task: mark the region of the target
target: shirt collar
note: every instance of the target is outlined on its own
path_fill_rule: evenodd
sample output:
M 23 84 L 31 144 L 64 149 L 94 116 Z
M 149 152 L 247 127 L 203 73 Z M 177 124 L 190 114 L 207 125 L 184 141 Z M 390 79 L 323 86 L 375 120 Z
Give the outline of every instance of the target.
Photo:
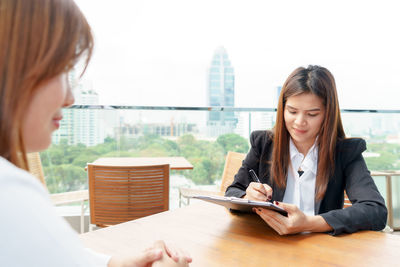
M 317 141 L 318 137 L 317 137 L 313 145 L 309 150 L 307 154 L 303 160 L 304 155 L 303 155 L 299 152 L 291 138 L 290 139 L 290 158 L 293 165 L 296 169 L 301 166 L 304 171 L 309 170 L 310 170 L 315 174 L 317 174 L 318 158 L 318 150 Z M 301 164 L 302 159 L 303 161 Z

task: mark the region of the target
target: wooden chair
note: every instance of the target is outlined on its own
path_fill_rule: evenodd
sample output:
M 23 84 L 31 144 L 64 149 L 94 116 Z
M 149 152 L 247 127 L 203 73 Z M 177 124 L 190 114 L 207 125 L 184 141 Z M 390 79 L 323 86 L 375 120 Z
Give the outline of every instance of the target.
M 246 154 L 236 152 L 228 151 L 225 162 L 224 170 L 223 170 L 221 186 L 219 191 L 214 191 L 202 190 L 190 188 L 182 188 L 184 187 L 179 188 L 179 208 L 183 202 L 186 205 L 190 204 L 190 198 L 196 195 L 218 195 L 223 196 L 227 188 L 233 181 L 236 174 L 241 166 Z M 187 198 L 186 203 L 183 201 L 183 198 Z
M 351 206 L 352 206 L 352 204 L 348 197 L 346 193 L 346 191 L 344 191 L 344 203 L 343 208 L 347 208 Z
M 99 227 L 104 227 L 117 224 L 165 211 L 169 210 L 169 164 L 144 166 L 105 166 L 92 164 L 88 164 L 90 214 L 91 228 L 94 224 Z
M 27 153 L 27 157 L 29 169 L 29 171 L 33 176 L 37 177 L 42 184 L 47 188 L 45 181 L 45 179 L 43 169 L 41 162 L 40 155 L 37 151 L 36 153 Z
M 386 181 L 386 204 L 388 212 L 388 216 L 386 228 L 381 231 L 390 233 L 396 230 L 400 230 L 400 227 L 394 227 L 393 216 L 392 192 L 392 176 L 400 176 L 400 171 L 386 170 L 384 171 L 371 171 L 371 175 L 373 178 L 376 177 L 385 177 Z M 344 195 L 344 208 L 350 207 L 352 204 L 347 195 L 345 190 Z
M 88 190 L 80 190 L 78 191 L 74 191 L 61 193 L 51 194 L 50 197 L 54 205 L 63 205 L 67 204 L 81 202 L 80 228 L 80 232 L 83 233 L 84 231 L 84 215 L 87 208 L 86 202 L 89 198 Z M 38 178 L 47 190 L 46 182 L 45 184 L 45 178 L 41 161 L 40 156 L 38 152 L 28 153 L 27 155 L 29 170 L 31 174 Z

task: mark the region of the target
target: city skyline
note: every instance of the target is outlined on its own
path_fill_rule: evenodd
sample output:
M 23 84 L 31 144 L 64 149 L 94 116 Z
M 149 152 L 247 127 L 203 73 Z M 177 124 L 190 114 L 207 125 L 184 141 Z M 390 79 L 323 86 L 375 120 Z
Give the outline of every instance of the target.
M 400 59 L 400 38 L 397 32 L 400 18 L 397 14 L 396 1 L 294 1 L 191 1 L 173 0 L 169 1 L 143 0 L 131 1 L 117 0 L 112 2 L 100 0 L 77 0 L 93 28 L 96 40 L 94 55 L 86 76 L 99 94 L 101 104 L 180 106 L 206 106 L 206 77 L 204 73 L 208 67 L 210 55 L 217 46 L 223 45 L 229 52 L 231 60 L 235 63 L 235 105 L 241 107 L 272 107 L 275 88 L 280 85 L 296 67 L 316 64 L 324 66 L 331 70 L 336 79 L 341 108 L 364 108 L 399 109 L 400 84 L 398 63 Z

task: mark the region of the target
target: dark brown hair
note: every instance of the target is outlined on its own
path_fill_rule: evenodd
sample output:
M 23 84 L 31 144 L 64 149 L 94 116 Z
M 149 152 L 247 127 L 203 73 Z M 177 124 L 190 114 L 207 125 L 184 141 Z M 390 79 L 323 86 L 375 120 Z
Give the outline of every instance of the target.
M 318 168 L 316 182 L 316 199 L 321 200 L 325 193 L 329 179 L 333 173 L 334 169 L 335 148 L 337 140 L 346 138 L 342 125 L 335 82 L 333 75 L 325 68 L 318 66 L 310 66 L 306 68 L 300 67 L 293 71 L 289 76 L 283 85 L 278 104 L 277 113 L 276 124 L 274 128 L 274 143 L 272 155 L 271 170 L 271 174 L 272 180 L 278 187 L 282 188 L 286 186 L 286 180 L 288 169 L 290 162 L 290 154 L 289 149 L 290 135 L 285 125 L 284 116 L 284 111 L 286 102 L 289 97 L 305 93 L 310 93 L 315 95 L 322 99 L 325 110 L 325 117 L 318 135 L 317 144 L 319 148 L 318 159 Z
M 22 136 L 22 124 L 24 113 L 31 100 L 33 94 L 38 87 L 52 78 L 71 69 L 82 55 L 86 54 L 85 69 L 91 56 L 93 45 L 93 39 L 90 27 L 80 10 L 72 0 L 0 0 L 0 156 L 4 157 L 17 166 L 27 170 L 27 166 L 24 143 Z

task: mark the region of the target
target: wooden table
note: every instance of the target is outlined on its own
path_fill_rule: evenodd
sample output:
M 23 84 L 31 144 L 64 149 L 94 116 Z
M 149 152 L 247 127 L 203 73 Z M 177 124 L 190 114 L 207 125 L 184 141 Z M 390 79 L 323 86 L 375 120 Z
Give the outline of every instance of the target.
M 170 241 L 188 251 L 193 258 L 192 266 L 317 266 L 394 266 L 399 264 L 400 236 L 381 232 L 363 231 L 353 234 L 348 234 L 334 237 L 323 233 L 280 236 L 270 228 L 256 214 L 233 214 L 221 206 L 203 202 L 199 202 L 183 208 L 154 215 L 111 227 L 80 235 L 81 239 L 86 246 L 100 252 L 111 254 L 128 252 L 141 251 L 155 240 L 161 239 Z
M 170 169 L 174 170 L 178 170 L 193 169 L 193 165 L 187 160 L 183 157 L 110 157 L 108 158 L 100 158 L 94 161 L 93 164 L 102 165 L 113 166 L 138 166 L 155 165 L 168 164 L 170 165 Z

